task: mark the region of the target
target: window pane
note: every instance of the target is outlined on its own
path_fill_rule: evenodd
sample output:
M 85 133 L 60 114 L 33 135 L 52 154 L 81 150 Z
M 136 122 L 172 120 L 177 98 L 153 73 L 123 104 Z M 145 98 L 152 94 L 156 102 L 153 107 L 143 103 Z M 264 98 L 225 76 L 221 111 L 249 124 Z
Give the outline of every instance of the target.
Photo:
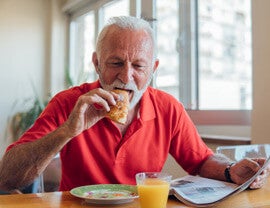
M 252 109 L 252 90 L 251 86 L 252 74 L 251 45 L 251 9 L 250 0 L 230 0 L 226 1 L 220 0 L 198 0 L 198 32 L 199 80 L 199 109 L 216 109 L 231 110 Z
M 129 15 L 129 0 L 117 0 L 119 1 L 114 1 L 105 5 L 104 10 L 104 16 L 105 24 L 110 17 L 117 16 L 125 16 Z
M 93 12 L 91 12 L 76 19 L 71 22 L 71 28 L 70 51 L 70 60 L 69 69 L 71 81 L 70 81 L 69 85 L 77 85 L 86 81 L 91 81 L 95 80 L 95 72 L 94 68 L 92 64 L 92 53 L 94 50 L 95 44 L 95 40 L 94 36 L 95 32 L 94 21 L 94 16 Z
M 92 53 L 94 52 L 95 48 L 95 20 L 93 12 L 92 13 L 86 16 L 85 19 L 85 26 L 84 37 L 85 43 L 84 62 L 84 74 L 90 73 L 89 74 L 87 81 L 93 81 L 97 78 L 96 77 L 95 69 L 92 63 Z
M 176 42 L 178 37 L 179 31 L 178 10 L 178 0 L 156 0 L 157 14 L 157 40 L 158 48 L 159 68 L 157 71 L 156 83 L 157 88 L 164 90 L 173 95 L 179 100 L 179 62 L 178 53 L 176 50 Z

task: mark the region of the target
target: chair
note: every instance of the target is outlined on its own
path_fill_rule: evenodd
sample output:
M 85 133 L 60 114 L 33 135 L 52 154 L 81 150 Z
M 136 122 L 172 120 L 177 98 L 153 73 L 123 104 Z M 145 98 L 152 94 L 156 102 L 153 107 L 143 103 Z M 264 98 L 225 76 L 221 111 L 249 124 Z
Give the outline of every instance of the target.
M 41 173 L 39 177 L 35 179 L 35 181 L 31 185 L 27 187 L 22 190 L 21 189 L 22 193 L 37 193 L 50 192 L 57 191 L 59 187 L 61 175 L 61 167 L 60 154 L 58 153 L 49 164 L 43 173 Z
M 57 154 L 48 166 L 43 173 L 39 174 L 41 175 L 35 179 L 32 184 L 24 188 L 19 190 L 22 193 L 42 193 L 47 191 L 51 192 L 53 191 L 57 191 L 59 187 L 61 175 L 61 165 L 60 156 L 61 155 Z M 10 193 L 3 191 L 0 190 L 0 195 L 5 194 L 10 194 Z
M 44 191 L 43 172 L 39 177 L 35 179 L 33 183 L 27 187 L 21 190 L 22 193 L 43 193 Z
M 59 189 L 61 177 L 61 161 L 59 155 L 59 154 L 55 156 L 55 157 L 46 168 L 43 173 L 44 189 L 45 192 L 51 192 L 58 191 Z
M 33 183 L 28 186 L 24 188 L 19 190 L 18 193 L 20 192 L 24 194 L 29 193 L 43 193 L 44 191 L 43 174 L 42 174 L 37 178 L 35 179 Z M 0 189 L 0 195 L 7 194 L 12 194 L 10 193 L 5 191 L 1 191 Z
M 225 155 L 231 159 L 231 160 L 238 161 L 242 159 L 247 157 L 249 158 L 262 157 L 266 157 L 266 158 L 270 156 L 270 144 L 253 144 L 251 145 L 243 145 L 225 146 L 220 146 L 216 148 L 216 153 L 224 154 Z
M 57 191 L 59 187 L 60 180 L 61 174 L 61 162 L 59 156 L 61 155 L 57 154 L 54 158 L 49 164 L 43 173 L 41 173 L 39 177 L 35 179 L 35 181 L 31 185 L 27 187 L 22 190 L 21 189 L 22 193 L 43 193 L 48 191 L 50 192 Z

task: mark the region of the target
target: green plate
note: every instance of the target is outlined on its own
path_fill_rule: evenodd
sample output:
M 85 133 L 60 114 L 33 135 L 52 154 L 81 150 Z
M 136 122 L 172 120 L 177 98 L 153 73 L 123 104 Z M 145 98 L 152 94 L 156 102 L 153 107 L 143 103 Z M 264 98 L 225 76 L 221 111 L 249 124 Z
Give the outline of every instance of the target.
M 132 202 L 135 198 L 138 198 L 137 190 L 136 186 L 129 185 L 113 184 L 103 184 L 101 185 L 91 185 L 78 187 L 71 190 L 70 192 L 72 195 L 86 200 L 86 202 L 96 204 L 119 204 Z

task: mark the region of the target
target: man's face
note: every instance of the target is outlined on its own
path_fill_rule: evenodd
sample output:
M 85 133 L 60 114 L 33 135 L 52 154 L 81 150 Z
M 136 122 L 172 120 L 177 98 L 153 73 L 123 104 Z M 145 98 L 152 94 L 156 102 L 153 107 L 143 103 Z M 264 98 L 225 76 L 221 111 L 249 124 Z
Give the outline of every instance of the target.
M 95 65 L 102 87 L 107 90 L 111 90 L 115 88 L 125 89 L 128 90 L 130 98 L 130 108 L 133 108 L 139 101 L 142 95 L 150 83 L 152 76 L 158 65 L 158 60 L 153 64 L 153 49 L 151 37 L 143 30 L 133 31 L 126 29 L 121 29 L 120 28 L 113 26 L 105 37 L 100 54 L 93 54 L 93 62 Z

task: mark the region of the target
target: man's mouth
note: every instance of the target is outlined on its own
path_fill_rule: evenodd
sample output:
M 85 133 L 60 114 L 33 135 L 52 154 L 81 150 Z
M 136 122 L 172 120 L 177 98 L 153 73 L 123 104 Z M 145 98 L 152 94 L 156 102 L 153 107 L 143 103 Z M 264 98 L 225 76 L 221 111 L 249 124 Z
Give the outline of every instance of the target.
M 133 96 L 134 92 L 133 90 L 132 90 L 120 88 L 114 88 L 116 89 L 123 90 L 127 91 L 129 96 L 129 97 L 130 102 Z

